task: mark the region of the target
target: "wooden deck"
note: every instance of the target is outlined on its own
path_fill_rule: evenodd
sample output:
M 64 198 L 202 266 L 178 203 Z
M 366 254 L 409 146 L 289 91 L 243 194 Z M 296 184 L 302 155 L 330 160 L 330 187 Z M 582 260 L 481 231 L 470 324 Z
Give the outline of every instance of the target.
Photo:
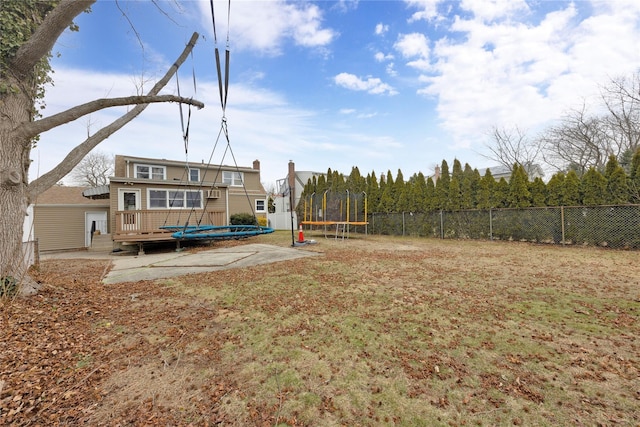
M 115 214 L 115 227 L 112 236 L 114 242 L 141 243 L 147 242 L 170 241 L 175 240 L 172 236 L 173 231 L 165 230 L 160 227 L 165 226 L 173 226 L 177 225 L 184 226 L 187 222 L 191 225 L 226 225 L 226 215 L 224 211 L 214 210 L 199 211 L 177 210 L 130 210 L 128 211 L 117 211 Z

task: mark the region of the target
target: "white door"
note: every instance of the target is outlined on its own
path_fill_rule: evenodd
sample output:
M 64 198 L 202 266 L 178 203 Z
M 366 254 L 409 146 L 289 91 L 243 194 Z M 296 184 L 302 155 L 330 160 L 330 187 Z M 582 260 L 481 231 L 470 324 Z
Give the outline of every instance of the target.
M 141 206 L 141 194 L 139 189 L 126 189 L 120 188 L 118 191 L 118 211 L 135 211 L 137 212 L 123 213 L 121 225 L 123 230 L 133 231 L 137 230 L 140 222 L 139 218 Z
M 85 246 L 90 248 L 92 239 L 92 232 L 98 231 L 102 234 L 107 234 L 107 211 L 101 212 L 85 212 Z

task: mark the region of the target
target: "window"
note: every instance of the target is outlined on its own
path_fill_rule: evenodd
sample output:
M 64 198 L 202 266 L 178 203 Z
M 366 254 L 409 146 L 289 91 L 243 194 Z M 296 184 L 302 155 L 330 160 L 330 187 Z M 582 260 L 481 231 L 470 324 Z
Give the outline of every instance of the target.
M 242 186 L 243 184 L 243 172 L 223 171 L 223 183 L 226 184 L 233 186 Z
M 169 191 L 169 207 L 172 208 L 181 208 L 185 206 L 184 203 L 184 191 Z
M 202 191 L 166 190 L 148 189 L 148 205 L 149 209 L 185 208 L 202 208 Z
M 162 166 L 154 166 L 150 165 L 136 164 L 135 167 L 135 177 L 144 179 L 165 180 L 166 178 L 166 168 Z
M 149 190 L 149 208 L 167 208 L 167 192 L 163 190 Z
M 186 206 L 189 208 L 201 208 L 202 206 L 202 201 L 201 192 L 199 191 L 187 191 L 186 194 Z
M 189 170 L 189 181 L 194 182 L 199 182 L 200 180 L 200 171 L 199 169 L 191 168 Z
M 256 212 L 265 212 L 265 200 L 256 200 L 255 203 Z

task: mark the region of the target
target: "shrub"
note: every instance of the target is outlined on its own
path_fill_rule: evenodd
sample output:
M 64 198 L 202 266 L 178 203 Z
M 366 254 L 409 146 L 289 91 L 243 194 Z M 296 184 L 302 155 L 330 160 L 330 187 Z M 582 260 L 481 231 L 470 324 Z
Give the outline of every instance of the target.
M 18 285 L 17 281 L 14 277 L 10 276 L 5 276 L 0 278 L 0 297 L 5 297 L 12 296 L 16 294 L 18 290 Z
M 230 225 L 257 225 L 257 221 L 255 216 L 249 213 L 237 213 L 239 214 L 234 214 L 230 216 Z

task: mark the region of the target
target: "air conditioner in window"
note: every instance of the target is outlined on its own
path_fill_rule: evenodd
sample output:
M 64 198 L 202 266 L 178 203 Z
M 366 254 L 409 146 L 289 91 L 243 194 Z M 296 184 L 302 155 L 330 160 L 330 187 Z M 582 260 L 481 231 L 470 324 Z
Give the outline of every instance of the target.
M 206 195 L 207 198 L 210 199 L 216 199 L 221 197 L 221 190 L 217 189 L 209 189 L 211 190 L 207 190 Z

